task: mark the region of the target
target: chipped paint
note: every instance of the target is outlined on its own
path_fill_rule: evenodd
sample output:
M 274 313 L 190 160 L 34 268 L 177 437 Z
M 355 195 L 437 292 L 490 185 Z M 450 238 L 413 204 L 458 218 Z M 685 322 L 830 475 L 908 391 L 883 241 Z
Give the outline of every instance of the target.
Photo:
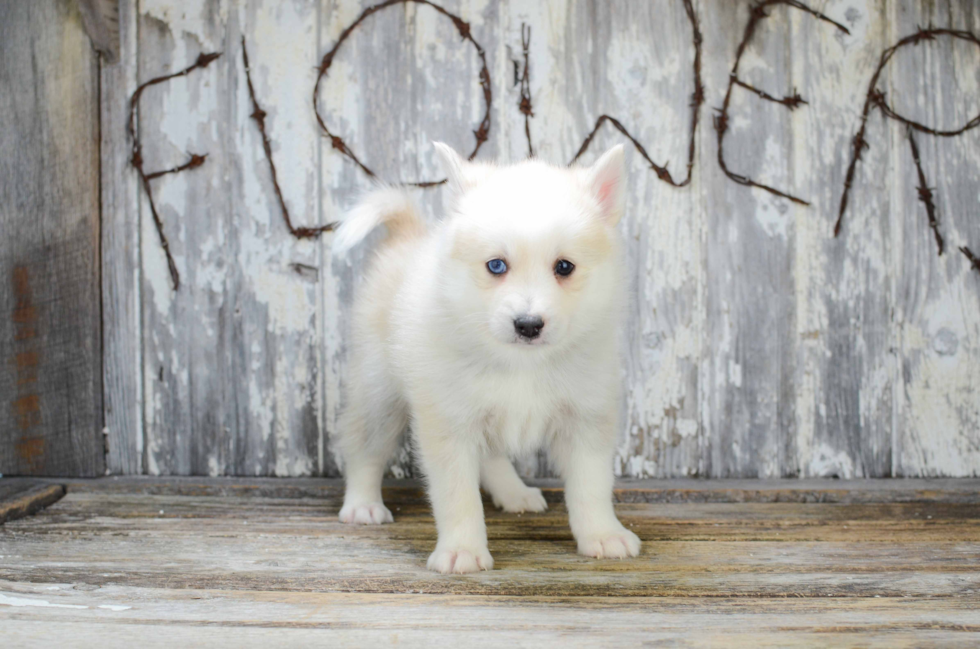
M 82 605 L 60 604 L 53 604 L 45 600 L 21 597 L 0 593 L 0 605 L 15 607 L 63 608 L 74 609 L 87 609 L 90 607 Z
M 935 256 L 899 127 L 888 121 L 869 121 L 870 148 L 860 166 L 844 236 L 830 237 L 847 155 L 871 72 L 884 47 L 926 23 L 980 31 L 980 15 L 955 1 L 909 3 L 907 12 L 879 0 L 813 0 L 808 4 L 848 26 L 849 36 L 793 11 L 776 9 L 740 62 L 740 77 L 778 96 L 797 89 L 808 103 L 792 112 L 737 89 L 733 95 L 726 156 L 733 168 L 812 201 L 807 208 L 728 181 L 718 167 L 709 106 L 719 106 L 748 14 L 748 3 L 697 2 L 705 39 L 703 69 L 706 96 L 692 184 L 680 190 L 666 186 L 630 150 L 627 215 L 621 224 L 632 300 L 629 311 L 617 471 L 624 476 L 753 476 L 980 475 L 980 281 L 958 255 Z M 187 292 L 174 295 L 155 231 L 143 205 L 140 230 L 145 458 L 149 473 L 308 475 L 337 473 L 330 438 L 344 399 L 350 307 L 371 252 L 366 246 L 344 261 L 330 259 L 330 239 L 297 242 L 285 232 L 253 125 L 236 43 L 246 33 L 257 94 L 264 108 L 283 193 L 297 224 L 321 225 L 344 211 L 369 183 L 319 136 L 309 102 L 318 60 L 363 8 L 345 0 L 248 3 L 230 0 L 191 7 L 175 0 L 141 2 L 140 73 L 177 68 L 203 49 L 230 49 L 207 74 L 168 83 L 144 106 L 154 160 L 173 161 L 190 152 L 211 152 L 206 167 L 160 181 L 159 204 Z M 527 151 L 512 64 L 520 51 L 520 24 L 531 25 L 532 138 L 539 158 L 560 164 L 570 159 L 599 114 L 616 115 L 673 174 L 685 161 L 692 50 L 689 25 L 679 0 L 627 4 L 596 12 L 576 3 L 463 0 L 446 6 L 466 18 L 487 54 L 493 86 L 491 138 L 480 151 L 481 159 L 519 160 Z M 341 49 L 319 96 L 326 120 L 383 178 L 427 178 L 439 175 L 428 141 L 438 138 L 466 150 L 483 109 L 473 53 L 432 8 L 411 6 L 378 13 Z M 920 140 L 925 170 L 936 188 L 941 224 L 950 246 L 980 245 L 976 213 L 980 167 L 975 131 L 970 137 Z M 963 108 L 980 104 L 980 53 L 961 47 L 949 61 L 916 50 L 890 64 L 887 74 L 917 80 L 925 68 L 958 78 L 895 105 L 940 124 L 959 123 Z M 419 194 L 424 209 L 437 218 L 444 207 L 440 189 Z M 612 130 L 598 134 L 589 156 L 623 140 Z M 407 446 L 390 469 L 396 477 L 412 475 Z M 536 474 L 545 465 L 532 459 L 521 469 Z

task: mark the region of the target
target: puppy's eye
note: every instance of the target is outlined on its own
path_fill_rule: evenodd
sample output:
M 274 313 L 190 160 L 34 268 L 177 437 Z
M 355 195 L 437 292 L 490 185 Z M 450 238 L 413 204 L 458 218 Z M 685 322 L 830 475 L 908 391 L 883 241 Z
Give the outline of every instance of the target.
M 565 259 L 561 259 L 556 262 L 554 269 L 556 274 L 563 277 L 568 276 L 572 273 L 575 267 L 573 263 Z
M 505 273 L 508 268 L 506 263 L 503 259 L 496 258 L 487 262 L 486 266 L 490 273 L 496 275 L 500 275 Z

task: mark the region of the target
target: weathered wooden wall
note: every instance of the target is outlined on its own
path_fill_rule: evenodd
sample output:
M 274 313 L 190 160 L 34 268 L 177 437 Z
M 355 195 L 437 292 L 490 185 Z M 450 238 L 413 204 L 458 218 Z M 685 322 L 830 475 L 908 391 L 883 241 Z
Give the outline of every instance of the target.
M 91 48 L 73 0 L 0 0 L 0 401 L 0 474 L 95 476 L 104 472 L 99 271 L 99 167 L 98 58 Z
M 633 291 L 618 472 L 625 476 L 980 476 L 980 277 L 957 247 L 980 251 L 980 128 L 956 137 L 916 136 L 947 246 L 940 257 L 916 190 L 917 176 L 903 124 L 872 110 L 842 232 L 832 236 L 845 176 L 871 78 L 885 49 L 926 24 L 980 33 L 980 8 L 971 1 L 810 0 L 851 33 L 787 5 L 769 7 L 739 63 L 739 79 L 780 98 L 797 90 L 808 103 L 793 111 L 735 86 L 728 111 L 725 158 L 730 171 L 807 199 L 807 206 L 731 181 L 719 167 L 716 119 L 751 9 L 750 2 L 699 0 L 692 5 L 700 21 L 704 93 L 692 180 L 686 188 L 669 187 L 631 148 L 628 215 L 623 224 Z M 320 58 L 371 1 L 123 0 L 121 63 L 102 70 L 103 266 L 106 412 L 110 470 L 119 473 L 239 475 L 337 475 L 330 438 L 343 402 L 350 306 L 368 251 L 332 260 L 329 233 L 318 239 L 297 240 L 285 229 L 249 97 L 240 39 L 246 37 L 256 95 L 262 107 L 283 194 L 295 225 L 326 224 L 345 210 L 370 179 L 319 133 L 311 100 Z M 677 180 L 686 174 L 695 47 L 692 26 L 682 0 L 600 2 L 446 0 L 440 4 L 467 22 L 486 55 L 492 86 L 491 129 L 478 157 L 514 161 L 528 154 L 515 65 L 522 64 L 521 24 L 530 25 L 531 136 L 538 157 L 563 164 L 573 157 L 601 113 L 616 117 Z M 411 3 L 391 6 L 365 19 L 338 51 L 318 96 L 325 122 L 379 176 L 390 181 L 438 178 L 430 140 L 443 140 L 469 152 L 483 111 L 479 58 L 451 21 L 428 6 Z M 980 47 L 939 36 L 896 52 L 877 84 L 897 112 L 937 128 L 957 129 L 980 111 Z M 152 180 L 154 196 L 182 282 L 175 292 L 144 191 L 128 161 L 127 102 L 138 84 L 189 65 L 203 52 L 223 53 L 209 66 L 145 91 L 137 123 L 147 172 L 180 165 L 193 153 L 209 155 L 202 167 Z M 625 138 L 606 124 L 582 160 Z M 418 190 L 421 202 L 436 215 L 442 208 L 441 189 Z M 406 452 L 392 468 L 397 476 L 411 472 Z M 530 475 L 547 469 L 533 457 L 521 466 Z

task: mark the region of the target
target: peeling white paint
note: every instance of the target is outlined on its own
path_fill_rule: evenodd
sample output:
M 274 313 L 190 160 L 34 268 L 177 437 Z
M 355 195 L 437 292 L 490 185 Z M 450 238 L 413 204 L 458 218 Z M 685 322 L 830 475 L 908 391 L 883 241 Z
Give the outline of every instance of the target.
M 836 450 L 825 444 L 821 445 L 813 451 L 808 467 L 807 475 L 814 477 L 835 477 L 843 479 L 855 478 L 853 462 L 846 452 Z
M 125 605 L 115 605 L 108 604 L 104 605 L 99 605 L 98 608 L 117 612 L 132 609 L 132 607 Z
M 804 207 L 731 182 L 718 169 L 711 107 L 720 105 L 748 6 L 698 3 L 705 39 L 703 74 L 706 90 L 692 184 L 682 190 L 664 185 L 630 149 L 627 215 L 622 224 L 633 296 L 617 471 L 629 476 L 748 474 L 860 476 L 891 452 L 896 473 L 907 475 L 979 475 L 980 290 L 954 248 L 980 245 L 980 232 L 968 216 L 975 212 L 980 161 L 968 138 L 921 139 L 927 174 L 937 189 L 949 252 L 937 259 L 915 188 L 903 131 L 876 114 L 869 121 L 870 148 L 859 166 L 843 234 L 831 237 L 847 157 L 868 82 L 882 50 L 918 24 L 943 23 L 980 32 L 977 16 L 956 8 L 930 13 L 930 3 L 912 3 L 906 11 L 872 0 L 829 0 L 813 4 L 852 30 L 849 36 L 787 7 L 773 12 L 742 60 L 740 76 L 777 95 L 797 87 L 809 104 L 791 113 L 735 88 L 726 154 L 732 169 L 806 198 Z M 216 13 L 166 0 L 147 0 L 139 10 L 171 29 L 171 50 L 141 53 L 141 70 L 187 65 L 200 49 L 229 49 L 213 67 L 155 90 L 151 101 L 163 106 L 160 122 L 145 125 L 163 167 L 191 152 L 212 154 L 199 174 L 159 178 L 157 198 L 185 286 L 176 294 L 145 202 L 141 209 L 141 266 L 145 324 L 143 382 L 147 472 L 186 471 L 187 444 L 218 432 L 185 429 L 204 420 L 196 403 L 216 402 L 223 427 L 244 412 L 246 419 L 194 469 L 216 475 L 229 471 L 234 444 L 247 444 L 247 471 L 304 476 L 334 466 L 330 441 L 343 395 L 350 302 L 369 253 L 334 264 L 328 234 L 318 241 L 296 241 L 285 232 L 244 83 L 236 29 L 247 33 L 255 88 L 264 107 L 280 181 L 294 224 L 330 222 L 370 183 L 320 136 L 308 102 L 318 59 L 362 10 L 356 2 L 220 3 Z M 577 3 L 465 0 L 456 7 L 486 50 L 493 84 L 492 132 L 480 159 L 520 160 L 527 152 L 511 61 L 520 58 L 520 24 L 531 24 L 532 135 L 539 158 L 564 164 L 603 112 L 621 119 L 656 161 L 682 177 L 686 160 L 691 57 L 690 28 L 679 0 L 658 0 L 603 12 L 600 21 Z M 385 179 L 438 176 L 428 141 L 439 138 L 469 149 L 482 104 L 472 48 L 458 39 L 451 23 L 428 7 L 409 6 L 367 19 L 405 31 L 404 44 L 368 25 L 354 33 L 334 61 L 320 96 L 324 119 Z M 980 59 L 957 49 L 958 96 L 943 88 L 908 101 L 931 118 L 942 106 L 978 105 Z M 582 161 L 625 139 L 607 126 Z M 443 204 L 440 190 L 419 193 L 421 204 L 436 218 Z M 320 429 L 314 458 L 305 437 L 311 408 Z M 928 56 L 892 63 L 888 75 L 904 74 L 901 65 L 938 64 Z M 204 347 L 222 350 L 209 367 L 190 350 Z M 391 468 L 396 477 L 410 474 L 405 452 Z M 316 283 L 292 270 L 293 262 L 316 269 Z M 777 307 L 786 321 L 769 317 Z
M 21 597 L 0 593 L 0 605 L 4 605 L 14 607 L 31 607 L 54 608 L 83 609 L 89 608 L 88 606 L 67 604 L 53 604 L 45 600 Z
M 270 270 L 265 270 L 253 276 L 255 300 L 268 306 L 268 313 L 273 331 L 280 333 L 304 333 L 309 331 L 311 327 L 310 317 L 311 313 L 307 291 L 307 284 L 295 274 L 290 275 Z

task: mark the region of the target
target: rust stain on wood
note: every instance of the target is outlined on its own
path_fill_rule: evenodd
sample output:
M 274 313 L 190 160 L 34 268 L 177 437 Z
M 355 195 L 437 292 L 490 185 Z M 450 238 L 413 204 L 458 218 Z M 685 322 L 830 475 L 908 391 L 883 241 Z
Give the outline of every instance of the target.
M 43 465 L 45 454 L 46 443 L 44 437 L 20 437 L 15 444 L 15 449 L 18 455 L 31 469 L 36 470 L 40 469 Z M 29 427 L 33 426 L 40 423 L 40 417 L 38 416 L 35 422 L 31 423 Z
M 20 431 L 28 431 L 42 424 L 40 395 L 32 390 L 37 382 L 41 355 L 35 345 L 37 331 L 36 326 L 38 314 L 33 302 L 30 272 L 26 266 L 15 266 L 12 273 L 12 279 L 15 301 L 15 305 L 12 317 L 15 327 L 14 337 L 18 348 L 12 360 L 15 367 L 17 390 L 11 403 L 11 409 Z M 15 454 L 32 470 L 38 470 L 43 466 L 45 454 L 45 440 L 42 436 L 30 435 L 26 433 L 14 443 Z
M 36 351 L 19 352 L 15 356 L 16 375 L 17 374 L 16 382 L 18 386 L 25 385 L 31 383 L 36 383 L 38 379 L 38 372 L 37 368 L 39 364 L 40 354 Z

